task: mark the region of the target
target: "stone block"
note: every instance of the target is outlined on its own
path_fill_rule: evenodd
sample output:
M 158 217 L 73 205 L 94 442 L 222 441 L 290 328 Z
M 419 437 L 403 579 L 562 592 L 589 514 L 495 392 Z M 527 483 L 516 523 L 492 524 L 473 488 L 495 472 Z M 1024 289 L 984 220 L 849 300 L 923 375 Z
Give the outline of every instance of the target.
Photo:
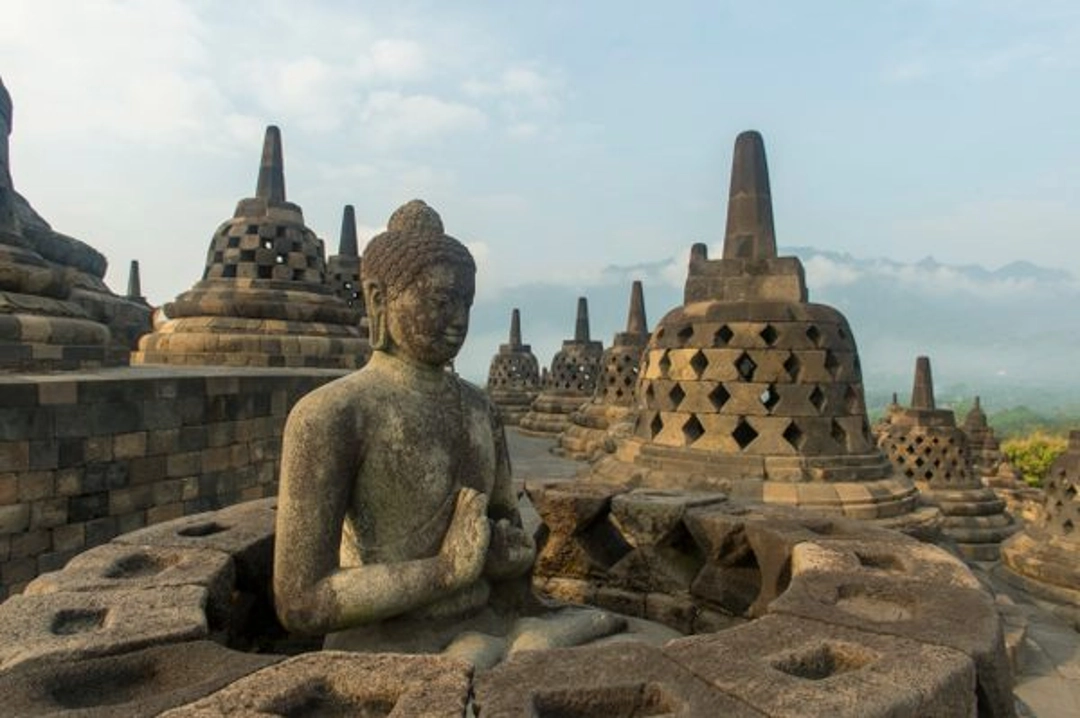
M 107 516 L 109 512 L 109 497 L 108 492 L 101 491 L 93 493 L 85 494 L 69 498 L 69 519 L 73 522 L 83 522 Z
M 637 643 L 520 653 L 474 679 L 475 703 L 479 714 L 487 718 L 546 716 L 656 716 L 665 715 L 745 717 L 762 717 L 764 713 L 725 694 L 668 657 L 657 648 Z
M 12 504 L 10 505 L 0 506 L 0 535 L 11 534 L 15 534 L 24 531 L 28 528 L 30 519 L 30 504 Z
M 78 383 L 71 381 L 42 381 L 37 385 L 38 397 L 38 403 L 42 405 L 73 404 L 78 403 Z
M 145 517 L 145 523 L 151 525 L 180 518 L 184 515 L 184 504 L 180 501 L 159 505 L 147 509 Z
M 20 502 L 29 502 L 51 497 L 55 495 L 55 479 L 52 471 L 29 471 L 18 475 L 18 494 Z
M 53 548 L 58 551 L 81 550 L 85 544 L 85 525 L 81 523 L 67 524 L 55 527 L 52 533 L 52 540 Z
M 110 543 L 93 548 L 75 557 L 63 569 L 37 577 L 26 589 L 26 595 L 73 592 L 160 589 L 183 586 L 200 586 L 207 590 L 207 614 L 212 626 L 223 626 L 230 612 L 230 601 L 235 579 L 235 571 L 231 557 L 219 551 L 200 549 L 183 549 Z
M 24 558 L 13 558 L 0 566 L 0 584 L 6 585 L 9 591 L 9 595 L 20 592 L 25 585 L 37 575 L 38 571 L 36 558 L 28 557 Z
M 118 434 L 113 437 L 113 456 L 117 459 L 128 459 L 136 457 L 141 457 L 147 454 L 147 431 L 139 431 L 123 434 Z
M 112 461 L 113 457 L 112 450 L 112 436 L 92 436 L 84 438 L 84 455 L 86 463 L 103 462 Z
M 210 641 L 192 641 L 180 644 L 157 646 L 119 655 L 85 659 L 74 663 L 51 662 L 35 665 L 20 665 L 0 675 L 0 695 L 4 696 L 4 709 L 17 716 L 62 715 L 77 711 L 100 718 L 127 718 L 131 716 L 152 715 L 201 698 L 259 669 L 279 661 L 282 657 L 236 652 Z
M 116 517 L 107 516 L 101 518 L 90 520 L 85 525 L 86 546 L 96 546 L 106 542 L 116 536 L 119 532 L 119 525 Z
M 29 445 L 29 467 L 31 471 L 44 470 L 50 470 L 58 468 L 60 459 L 60 447 L 57 442 L 48 440 L 40 440 L 36 441 L 32 440 Z
M 53 432 L 52 415 L 49 409 L 38 409 L 31 407 L 24 407 L 10 406 L 0 402 L 0 441 L 12 441 L 29 439 L 48 440 L 52 437 Z
M 147 446 L 147 454 L 152 455 L 163 454 L 170 455 L 179 450 L 179 440 L 180 432 L 179 428 L 172 428 L 168 429 L 154 430 L 148 432 Z
M 109 492 L 109 516 L 119 516 L 146 509 L 154 503 L 153 486 L 148 484 L 115 490 Z
M 180 548 L 196 548 L 216 550 L 231 555 L 236 562 L 238 586 L 255 586 L 264 591 L 269 579 L 272 560 L 273 540 L 276 513 L 274 509 L 276 499 L 264 499 L 230 507 L 219 511 L 194 515 L 155 525 L 118 537 L 115 542 L 130 545 L 147 545 Z
M 85 658 L 119 653 L 158 644 L 197 639 L 208 635 L 204 607 L 207 596 L 206 589 L 196 586 L 179 586 L 165 589 L 126 591 L 61 593 L 13 596 L 0 605 L 0 669 L 5 671 L 22 663 L 45 661 L 74 663 Z
M 69 497 L 82 493 L 83 489 L 83 479 L 85 471 L 81 468 L 72 468 L 59 470 L 55 472 L 55 492 L 57 497 Z
M 1014 716 L 1011 672 L 1004 646 L 1002 627 L 991 597 L 981 590 L 919 580 L 915 578 L 870 570 L 850 571 L 807 570 L 793 575 L 789 589 L 769 606 L 769 613 L 797 616 L 834 625 L 866 630 L 957 650 L 971 658 L 976 666 L 979 698 L 978 711 L 981 716 Z
M 129 513 L 116 516 L 117 535 L 131 532 L 142 528 L 147 525 L 147 511 L 140 510 Z
M 68 517 L 68 498 L 61 497 L 32 502 L 30 528 L 45 529 L 59 527 L 67 523 Z
M 689 637 L 670 642 L 662 650 L 670 658 L 723 691 L 771 716 L 796 718 L 810 714 L 857 718 L 876 716 L 974 716 L 976 698 L 974 665 L 968 656 L 952 649 L 785 616 L 768 616 L 739 627 L 711 635 Z
M 463 662 L 438 656 L 345 653 L 333 650 L 297 656 L 244 677 L 206 698 L 162 714 L 161 718 L 209 718 L 213 716 L 249 714 L 298 715 L 390 715 L 456 718 L 464 715 L 469 694 L 471 668 Z
M 29 469 L 30 461 L 30 452 L 29 441 L 24 440 L 20 441 L 0 441 L 0 472 L 24 472 Z
M 10 551 L 12 558 L 34 557 L 49 550 L 51 546 L 51 532 L 45 529 L 39 529 L 20 533 L 12 535 Z
M 0 474 L 0 506 L 5 506 L 17 502 L 18 498 L 18 476 L 12 472 L 7 474 Z

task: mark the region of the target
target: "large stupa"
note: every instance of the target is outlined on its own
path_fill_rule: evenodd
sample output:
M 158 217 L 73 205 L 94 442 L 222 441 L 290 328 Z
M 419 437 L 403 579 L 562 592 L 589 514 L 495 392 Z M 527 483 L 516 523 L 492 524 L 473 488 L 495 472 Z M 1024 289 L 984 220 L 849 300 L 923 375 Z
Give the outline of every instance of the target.
M 362 334 L 360 309 L 337 296 L 327 282 L 324 243 L 305 225 L 301 207 L 286 200 L 282 147 L 279 128 L 271 126 L 266 132 L 255 197 L 240 200 L 233 217 L 220 225 L 212 238 L 202 279 L 163 308 L 168 320 L 143 338 L 131 362 L 146 364 L 237 365 L 241 366 L 355 368 L 362 365 L 370 353 L 369 344 Z
M 764 144 L 758 132 L 744 132 L 736 139 L 722 259 L 709 260 L 705 244 L 692 247 L 683 305 L 669 312 L 658 324 L 645 351 L 637 395 L 639 409 L 634 436 L 622 441 L 614 455 L 597 462 L 593 479 L 662 488 L 718 489 L 743 497 L 863 518 L 909 517 L 916 504 L 916 491 L 910 479 L 896 475 L 870 435 L 857 348 L 845 316 L 831 307 L 808 302 L 803 266 L 797 257 L 778 257 Z

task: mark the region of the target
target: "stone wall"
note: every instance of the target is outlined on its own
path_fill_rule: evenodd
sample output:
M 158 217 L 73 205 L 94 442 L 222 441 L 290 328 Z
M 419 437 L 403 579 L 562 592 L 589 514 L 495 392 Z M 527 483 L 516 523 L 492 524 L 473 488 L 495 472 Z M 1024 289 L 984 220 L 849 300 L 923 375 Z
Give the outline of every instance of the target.
M 287 412 L 299 397 L 342 374 L 335 370 L 189 369 L 142 367 L 63 375 L 16 375 L 0 377 L 0 600 L 19 591 L 39 573 L 58 569 L 79 552 L 146 525 L 276 493 L 281 434 Z

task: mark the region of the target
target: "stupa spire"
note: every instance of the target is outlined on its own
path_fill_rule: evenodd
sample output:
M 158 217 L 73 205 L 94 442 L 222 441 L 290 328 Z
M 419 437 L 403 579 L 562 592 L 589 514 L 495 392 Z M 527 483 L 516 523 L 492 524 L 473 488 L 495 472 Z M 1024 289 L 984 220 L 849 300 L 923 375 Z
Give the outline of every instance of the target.
M 727 220 L 723 254 L 723 259 L 771 259 L 777 257 L 777 252 L 768 171 L 763 139 L 759 132 L 750 130 L 742 133 L 736 138 L 732 164 Z
M 140 269 L 138 260 L 131 260 L 130 264 L 126 298 L 133 299 L 142 299 Z
M 359 256 L 355 215 L 355 210 L 353 205 L 349 204 L 344 207 L 342 220 L 338 254 L 342 256 L 355 257 Z
M 585 297 L 579 297 L 578 301 L 575 328 L 575 342 L 581 343 L 590 342 L 590 333 L 587 298 Z
M 256 192 L 257 198 L 266 200 L 270 204 L 280 204 L 286 202 L 283 156 L 281 134 L 278 126 L 270 125 L 266 129 Z
M 509 339 L 509 345 L 512 350 L 520 350 L 522 343 L 522 339 L 520 321 L 520 312 L 518 308 L 513 308 L 512 312 Z
M 626 329 L 626 333 L 639 335 L 648 333 L 644 302 L 642 281 L 636 280 L 632 283 L 632 287 L 629 310 Z
M 911 404 L 912 409 L 932 410 L 936 408 L 935 404 L 933 382 L 929 357 L 917 356 Z

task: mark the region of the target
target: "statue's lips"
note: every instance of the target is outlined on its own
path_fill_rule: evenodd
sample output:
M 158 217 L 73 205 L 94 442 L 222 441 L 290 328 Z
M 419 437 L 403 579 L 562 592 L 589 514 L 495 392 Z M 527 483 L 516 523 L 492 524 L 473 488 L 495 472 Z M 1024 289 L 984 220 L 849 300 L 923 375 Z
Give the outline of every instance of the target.
M 466 335 L 462 333 L 443 333 L 443 340 L 448 344 L 459 346 L 464 343 Z

